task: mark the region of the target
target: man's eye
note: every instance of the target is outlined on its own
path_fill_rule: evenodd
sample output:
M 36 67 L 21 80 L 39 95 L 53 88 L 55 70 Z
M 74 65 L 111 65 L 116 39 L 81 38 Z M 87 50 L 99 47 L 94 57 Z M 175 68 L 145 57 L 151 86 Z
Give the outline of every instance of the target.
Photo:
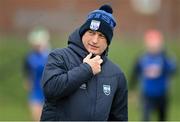
M 99 37 L 104 39 L 106 37 L 102 34 L 98 35 L 101 36 Z

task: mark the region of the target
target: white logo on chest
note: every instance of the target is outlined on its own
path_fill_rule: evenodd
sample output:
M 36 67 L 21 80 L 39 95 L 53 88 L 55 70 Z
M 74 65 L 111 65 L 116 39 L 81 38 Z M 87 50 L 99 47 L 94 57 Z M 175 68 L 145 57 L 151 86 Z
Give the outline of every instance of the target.
M 103 90 L 104 94 L 108 96 L 109 94 L 110 96 L 111 90 L 110 85 L 103 85 Z
M 145 75 L 150 78 L 156 78 L 160 76 L 162 72 L 162 67 L 160 65 L 152 64 L 148 66 L 145 68 Z

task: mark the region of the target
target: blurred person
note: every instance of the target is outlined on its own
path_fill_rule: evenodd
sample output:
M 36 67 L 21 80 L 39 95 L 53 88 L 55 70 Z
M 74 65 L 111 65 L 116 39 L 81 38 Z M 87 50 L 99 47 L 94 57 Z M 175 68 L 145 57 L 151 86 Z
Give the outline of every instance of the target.
M 28 53 L 24 61 L 24 74 L 26 78 L 25 87 L 27 90 L 29 94 L 29 105 L 32 116 L 32 119 L 36 121 L 40 120 L 40 116 L 42 111 L 43 101 L 44 103 L 44 97 L 40 83 L 40 79 L 41 80 L 44 67 L 47 60 L 50 48 L 49 40 L 50 38 L 49 32 L 44 28 L 42 27 L 36 27 L 28 36 L 28 40 L 32 50 Z
M 108 48 L 112 40 L 114 27 L 116 26 L 116 22 L 112 14 L 113 12 L 111 6 L 107 5 L 103 5 L 98 9 L 90 12 L 86 21 L 82 26 L 74 31 L 70 36 L 68 42 L 68 47 L 61 49 L 57 49 L 51 52 L 48 58 L 48 61 L 45 67 L 42 80 L 43 89 L 45 96 L 45 102 L 42 113 L 41 120 L 52 121 L 52 120 L 61 121 L 65 120 L 68 121 L 77 120 L 81 121 L 94 120 L 128 120 L 127 99 L 127 85 L 125 77 L 123 73 L 119 68 L 119 67 L 110 61 L 107 56 L 108 52 Z
M 168 97 L 169 82 L 171 75 L 175 72 L 176 68 L 175 60 L 169 57 L 167 54 L 165 49 L 163 36 L 161 32 L 157 30 L 153 29 L 151 29 L 146 32 L 144 36 L 145 52 L 145 53 L 138 57 L 138 59 L 135 64 L 133 70 L 130 82 L 130 88 L 133 88 L 136 84 L 139 79 L 140 81 L 140 86 L 142 99 L 143 115 L 143 120 L 147 121 L 150 120 L 150 116 L 152 112 L 152 111 L 156 110 L 158 114 L 158 118 L 160 122 L 161 121 L 167 120 Z

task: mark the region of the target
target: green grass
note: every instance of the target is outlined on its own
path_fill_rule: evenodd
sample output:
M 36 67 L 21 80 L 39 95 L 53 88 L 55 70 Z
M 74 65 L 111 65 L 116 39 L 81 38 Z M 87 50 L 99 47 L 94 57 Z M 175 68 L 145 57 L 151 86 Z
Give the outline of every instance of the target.
M 30 112 L 29 112 L 27 100 L 27 92 L 23 87 L 22 66 L 22 62 L 25 55 L 28 51 L 30 49 L 27 42 L 23 38 L 19 38 L 15 36 L 0 37 L 0 120 L 31 120 Z M 114 39 L 110 47 L 109 52 L 109 58 L 114 62 L 119 65 L 124 72 L 127 78 L 128 79 L 132 64 L 135 58 L 142 49 L 142 44 L 138 41 L 131 40 L 125 39 Z M 180 78 L 177 74 L 173 79 L 171 84 L 170 95 L 169 119 L 170 120 L 180 120 L 180 96 L 179 98 L 180 89 L 178 88 L 180 85 Z M 129 94 L 129 120 L 140 120 L 141 116 L 140 106 L 138 94 L 138 91 Z M 173 53 L 177 56 L 177 60 L 180 60 L 180 53 L 179 55 L 180 50 L 179 47 L 180 43 L 177 39 L 177 41 L 172 41 L 167 44 L 168 50 L 172 50 Z M 59 47 L 65 47 L 67 43 L 59 38 L 52 38 L 52 47 L 56 48 Z

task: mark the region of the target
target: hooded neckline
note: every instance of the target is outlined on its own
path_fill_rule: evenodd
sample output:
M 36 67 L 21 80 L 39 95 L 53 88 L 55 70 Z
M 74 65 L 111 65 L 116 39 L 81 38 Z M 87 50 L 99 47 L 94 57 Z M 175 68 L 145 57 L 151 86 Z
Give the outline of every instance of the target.
M 68 47 L 71 49 L 83 60 L 89 53 L 84 46 L 82 42 L 82 40 L 79 32 L 79 28 L 77 29 L 72 33 L 70 35 L 68 41 Z M 108 48 L 107 46 L 107 48 L 103 53 L 101 56 L 102 60 L 103 58 L 103 63 L 107 60 Z

